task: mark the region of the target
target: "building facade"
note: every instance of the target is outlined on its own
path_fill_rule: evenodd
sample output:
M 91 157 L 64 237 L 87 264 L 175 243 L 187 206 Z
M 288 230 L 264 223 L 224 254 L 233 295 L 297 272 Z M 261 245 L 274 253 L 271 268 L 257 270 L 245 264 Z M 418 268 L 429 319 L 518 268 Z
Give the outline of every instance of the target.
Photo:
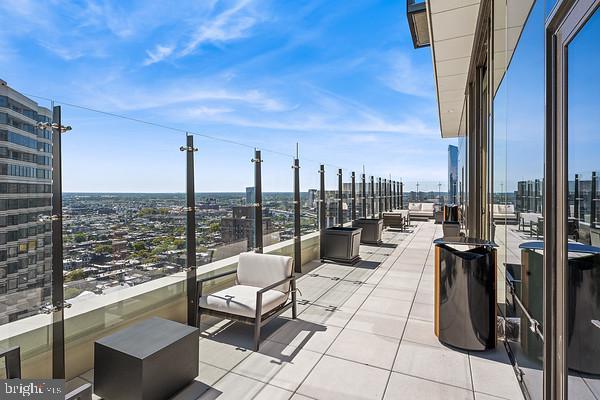
M 5 300 L 0 305 L 0 325 L 38 313 L 41 306 L 50 300 L 51 290 L 51 253 L 52 249 L 50 216 L 51 212 L 51 172 L 52 152 L 51 131 L 38 128 L 38 123 L 51 121 L 52 116 L 50 111 L 9 87 L 5 82 L 0 80 L 0 208 L 1 212 L 0 221 L 0 294 Z
M 429 0 L 408 9 L 415 49 L 429 44 L 433 62 L 442 137 L 459 139 L 458 194 L 466 235 L 494 241 L 498 246 L 497 278 L 498 308 L 502 323 L 514 334 L 505 342 L 507 350 L 526 397 L 534 399 L 598 398 L 600 391 L 600 304 L 597 289 L 600 285 L 600 243 L 598 175 L 600 168 L 600 119 L 597 108 L 600 85 L 597 74 L 600 63 L 600 0 Z
M 252 249 L 254 247 L 255 229 L 255 207 L 251 206 L 233 206 L 233 213 L 231 217 L 225 217 L 221 219 L 220 227 L 222 240 L 226 243 L 231 243 L 246 240 L 247 242 L 248 249 Z M 272 221 L 270 217 L 263 216 L 263 235 L 267 235 L 273 232 Z

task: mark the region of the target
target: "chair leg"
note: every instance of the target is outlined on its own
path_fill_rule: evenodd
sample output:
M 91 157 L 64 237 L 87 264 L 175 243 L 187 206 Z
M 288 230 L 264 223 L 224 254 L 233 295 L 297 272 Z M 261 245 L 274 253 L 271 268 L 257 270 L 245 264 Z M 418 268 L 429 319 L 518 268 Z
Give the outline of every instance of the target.
M 297 318 L 297 303 L 296 288 L 296 284 L 295 280 L 293 280 L 291 285 L 292 289 L 292 318 L 295 319 Z
M 254 351 L 258 351 L 259 349 L 260 340 L 261 322 L 259 321 L 255 321 L 254 328 Z

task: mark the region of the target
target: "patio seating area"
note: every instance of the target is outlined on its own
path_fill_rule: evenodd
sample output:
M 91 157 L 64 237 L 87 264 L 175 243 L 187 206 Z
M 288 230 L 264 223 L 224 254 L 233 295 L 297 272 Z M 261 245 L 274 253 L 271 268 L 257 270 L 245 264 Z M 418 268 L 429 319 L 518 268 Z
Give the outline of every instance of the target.
M 405 232 L 394 230 L 383 231 L 383 245 L 360 245 L 362 261 L 352 266 L 315 262 L 303 267 L 309 271 L 298 278 L 298 318 L 290 321 L 291 309 L 263 328 L 260 351 L 253 352 L 253 332 L 251 326 L 207 316 L 203 317 L 199 347 L 200 373 L 195 382 L 174 398 L 179 400 L 186 399 L 419 399 L 433 398 L 481 400 L 522 398 L 520 388 L 502 343 L 493 351 L 479 353 L 462 351 L 445 347 L 434 336 L 433 322 L 434 286 L 434 262 L 433 239 L 442 236 L 442 227 L 431 222 L 417 223 Z M 68 383 L 67 389 L 92 381 L 93 370 Z

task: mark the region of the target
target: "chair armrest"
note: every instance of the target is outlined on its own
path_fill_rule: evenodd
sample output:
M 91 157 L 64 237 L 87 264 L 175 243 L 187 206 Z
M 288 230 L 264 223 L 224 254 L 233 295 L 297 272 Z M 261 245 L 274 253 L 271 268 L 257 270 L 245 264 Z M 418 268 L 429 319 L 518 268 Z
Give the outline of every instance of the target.
M 276 282 L 258 291 L 257 290 L 257 295 L 259 294 L 261 295 L 267 291 L 291 281 L 295 281 L 296 277 L 293 275 L 290 277 L 288 277 L 278 282 Z
M 197 292 L 196 294 L 198 298 L 202 297 L 203 293 L 203 284 L 206 282 L 221 278 L 227 276 L 237 273 L 237 269 L 231 271 L 225 272 L 206 278 L 197 281 Z
M 214 275 L 210 277 L 198 280 L 198 284 L 202 284 L 202 283 L 217 279 L 233 274 L 237 273 L 237 270 L 233 270 L 231 271 L 225 272 Z

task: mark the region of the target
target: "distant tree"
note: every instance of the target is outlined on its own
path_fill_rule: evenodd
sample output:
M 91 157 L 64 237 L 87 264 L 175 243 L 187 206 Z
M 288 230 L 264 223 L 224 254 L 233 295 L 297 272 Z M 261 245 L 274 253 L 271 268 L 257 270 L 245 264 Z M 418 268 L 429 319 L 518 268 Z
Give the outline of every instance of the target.
M 85 274 L 83 270 L 84 269 L 75 269 L 67 274 L 64 279 L 65 282 L 69 282 L 74 281 L 81 280 L 85 278 Z
M 112 251 L 112 245 L 108 244 L 99 244 L 101 245 L 96 245 L 94 248 L 94 252 L 100 254 L 110 254 Z
M 81 243 L 87 240 L 87 235 L 84 233 L 79 232 L 79 233 L 74 234 L 74 236 L 73 238 L 76 243 Z
M 218 222 L 214 222 L 209 225 L 209 231 L 213 233 L 219 232 L 220 228 L 220 223 Z
M 134 250 L 138 252 L 146 249 L 146 245 L 142 242 L 134 242 L 132 246 Z
M 146 207 L 139 210 L 138 214 L 141 218 L 142 217 L 150 215 L 154 215 L 158 213 L 157 209 L 148 207 Z

